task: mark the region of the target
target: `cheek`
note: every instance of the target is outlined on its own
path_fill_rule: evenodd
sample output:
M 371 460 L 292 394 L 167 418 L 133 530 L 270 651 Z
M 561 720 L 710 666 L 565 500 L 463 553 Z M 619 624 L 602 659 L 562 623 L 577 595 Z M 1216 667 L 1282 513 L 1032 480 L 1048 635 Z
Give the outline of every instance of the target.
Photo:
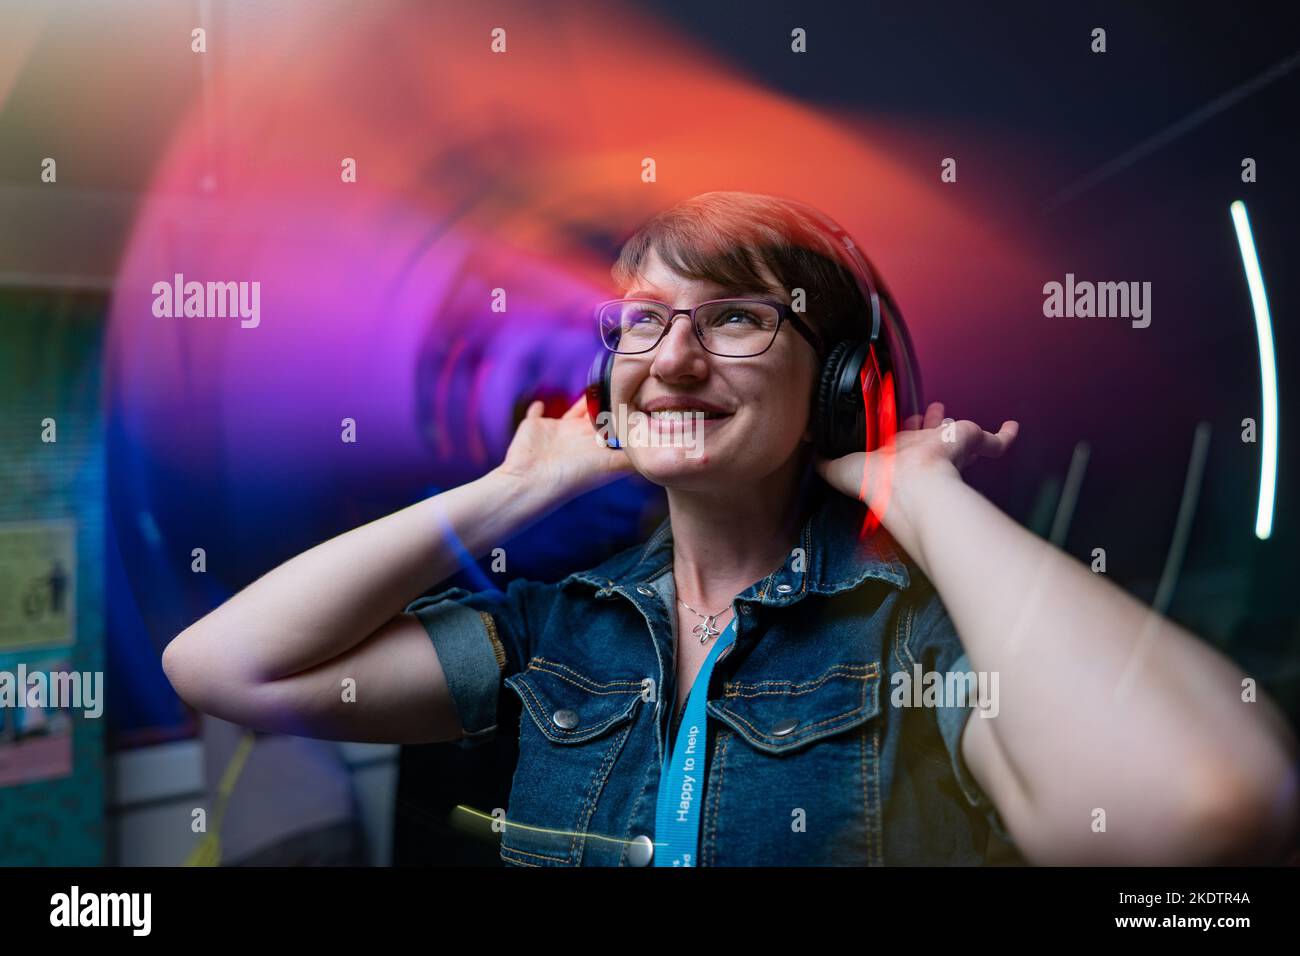
M 813 386 L 810 369 L 796 367 L 781 375 L 774 376 L 758 388 L 759 399 L 755 401 L 754 408 L 760 411 L 763 423 L 775 433 L 784 434 L 801 431 L 811 420 Z
M 620 404 L 627 404 L 644 373 L 644 369 L 622 356 L 617 356 L 615 360 L 611 377 L 610 397 L 612 408 L 616 412 Z

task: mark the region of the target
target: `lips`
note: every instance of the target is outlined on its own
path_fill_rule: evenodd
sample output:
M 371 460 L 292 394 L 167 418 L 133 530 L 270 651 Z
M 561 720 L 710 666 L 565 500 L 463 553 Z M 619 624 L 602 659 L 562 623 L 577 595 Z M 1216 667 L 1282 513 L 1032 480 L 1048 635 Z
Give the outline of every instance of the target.
M 662 397 L 653 399 L 642 404 L 640 410 L 647 414 L 652 414 L 662 412 L 670 412 L 687 413 L 702 412 L 711 417 L 725 417 L 732 413 L 722 407 L 700 399 L 692 397 L 680 396 L 682 397 Z
M 714 412 L 707 412 L 697 409 L 689 410 L 663 410 L 651 412 L 650 417 L 651 421 L 682 421 L 693 418 L 698 413 L 702 413 L 705 420 L 715 420 L 730 417 L 730 413 Z

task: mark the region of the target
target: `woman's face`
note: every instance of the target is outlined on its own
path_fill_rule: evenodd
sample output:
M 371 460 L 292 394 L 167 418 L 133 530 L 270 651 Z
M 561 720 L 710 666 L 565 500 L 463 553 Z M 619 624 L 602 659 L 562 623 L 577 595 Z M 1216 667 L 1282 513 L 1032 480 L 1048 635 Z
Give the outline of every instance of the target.
M 677 316 L 659 344 L 649 353 L 616 356 L 612 375 L 611 400 L 617 424 L 622 403 L 629 423 L 648 413 L 645 406 L 656 400 L 692 398 L 722 410 L 724 417 L 704 421 L 702 430 L 695 430 L 696 417 L 686 416 L 689 438 L 681 432 L 682 425 L 645 420 L 643 428 L 618 435 L 635 470 L 660 486 L 689 490 L 751 486 L 783 467 L 812 435 L 809 426 L 811 393 L 819 362 L 811 345 L 784 322 L 769 350 L 755 357 L 733 358 L 714 355 L 703 348 L 687 316 Z M 760 294 L 760 290 L 732 290 L 709 281 L 686 278 L 668 268 L 652 249 L 636 282 L 623 292 L 624 297 L 652 298 L 679 308 L 689 308 L 711 299 Z M 770 291 L 761 291 L 762 297 L 791 301 L 768 272 Z

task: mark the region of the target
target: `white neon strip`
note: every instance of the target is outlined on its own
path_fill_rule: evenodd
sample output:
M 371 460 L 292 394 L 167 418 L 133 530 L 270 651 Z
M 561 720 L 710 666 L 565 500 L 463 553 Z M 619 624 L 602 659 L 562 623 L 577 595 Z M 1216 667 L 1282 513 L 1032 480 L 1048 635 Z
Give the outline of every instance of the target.
M 1240 248 L 1253 306 L 1259 350 L 1262 392 L 1262 455 L 1259 497 L 1255 532 L 1258 538 L 1267 539 L 1271 533 L 1275 498 L 1278 444 L 1278 400 L 1276 367 L 1270 315 L 1263 279 L 1244 202 L 1238 200 L 1231 203 L 1230 208 Z

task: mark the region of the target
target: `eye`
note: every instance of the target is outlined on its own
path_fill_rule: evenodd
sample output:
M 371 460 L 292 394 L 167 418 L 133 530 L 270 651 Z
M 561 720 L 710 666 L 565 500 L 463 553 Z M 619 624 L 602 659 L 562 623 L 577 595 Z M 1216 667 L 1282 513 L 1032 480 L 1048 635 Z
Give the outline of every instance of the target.
M 636 327 L 661 326 L 665 319 L 660 311 L 650 308 L 638 308 L 625 313 L 622 320 L 624 325 L 628 327 Z
M 722 316 L 723 325 L 735 326 L 756 325 L 760 324 L 759 318 L 751 312 L 742 308 L 730 308 Z

